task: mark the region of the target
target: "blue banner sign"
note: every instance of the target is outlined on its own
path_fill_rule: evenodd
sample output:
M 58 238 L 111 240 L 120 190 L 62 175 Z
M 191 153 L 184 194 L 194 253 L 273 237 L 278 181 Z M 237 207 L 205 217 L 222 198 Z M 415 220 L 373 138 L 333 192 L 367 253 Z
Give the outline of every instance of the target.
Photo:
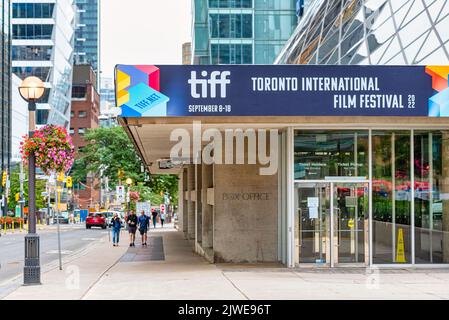
M 117 106 L 121 108 L 123 117 L 171 117 L 206 116 L 376 116 L 445 117 L 449 116 L 449 95 L 448 82 L 449 66 L 326 66 L 292 65 L 222 65 L 216 66 L 188 65 L 116 65 L 116 92 Z

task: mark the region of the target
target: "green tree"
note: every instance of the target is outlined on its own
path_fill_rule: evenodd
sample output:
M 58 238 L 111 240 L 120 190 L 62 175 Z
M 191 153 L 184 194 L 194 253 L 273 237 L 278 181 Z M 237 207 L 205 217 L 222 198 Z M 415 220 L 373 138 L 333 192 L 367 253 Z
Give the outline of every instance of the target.
M 10 191 L 8 199 L 8 206 L 10 210 L 14 210 L 18 203 L 15 198 L 15 194 L 20 193 L 20 169 L 18 165 L 11 169 L 10 176 Z M 46 180 L 37 179 L 36 182 L 36 209 L 46 208 L 46 203 L 44 198 L 42 194 L 46 189 Z M 24 206 L 28 206 L 28 174 L 26 170 L 24 170 L 25 175 L 25 179 L 23 183 L 24 189 L 24 198 L 26 202 Z
M 102 177 L 107 177 L 109 181 L 109 187 L 114 188 L 120 180 L 124 183 L 125 178 L 130 178 L 135 182 L 131 190 L 139 192 L 142 201 L 150 200 L 155 205 L 163 203 L 163 197 L 160 193 L 169 193 L 172 198 L 172 202 L 177 202 L 178 194 L 178 177 L 174 175 L 152 175 L 149 180 L 145 183 L 145 174 L 141 172 L 142 162 L 135 150 L 134 146 L 122 127 L 115 127 L 111 128 L 98 128 L 87 131 L 84 138 L 88 143 L 78 154 L 71 172 L 74 183 L 78 183 L 84 181 L 88 173 L 92 173 L 100 179 L 102 171 Z M 119 170 L 123 170 L 124 174 L 122 178 L 118 177 Z
M 141 166 L 142 162 L 135 151 L 134 147 L 122 127 L 118 127 L 109 128 L 99 128 L 88 130 L 84 137 L 88 143 L 82 150 L 75 161 L 71 174 L 75 183 L 78 183 L 84 180 L 88 173 L 93 173 L 99 178 L 102 171 L 102 177 L 109 177 L 109 186 L 113 188 L 118 184 L 119 180 L 118 173 L 120 169 L 124 171 L 124 179 L 130 178 L 134 181 L 144 181 L 144 176 L 141 170 Z

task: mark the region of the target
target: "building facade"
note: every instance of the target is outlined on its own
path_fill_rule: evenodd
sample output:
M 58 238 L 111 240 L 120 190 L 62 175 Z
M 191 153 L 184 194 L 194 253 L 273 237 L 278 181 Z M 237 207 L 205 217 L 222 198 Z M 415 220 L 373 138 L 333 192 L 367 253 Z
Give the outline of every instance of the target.
M 54 124 L 68 128 L 70 119 L 70 98 L 72 77 L 75 16 L 74 0 L 45 0 L 39 1 L 13 0 L 12 5 L 12 72 L 21 79 L 31 76 L 36 76 L 44 81 L 47 89 L 44 96 L 37 105 L 36 120 L 37 125 Z
M 267 1 L 263 0 L 193 0 L 192 46 L 193 64 L 272 64 L 281 49 L 290 36 L 297 24 L 296 11 L 296 0 Z
M 99 22 L 100 18 L 100 5 L 99 0 L 75 0 L 77 15 L 77 20 L 75 34 L 75 47 L 74 58 L 75 64 L 91 64 L 94 71 L 98 76 L 99 61 L 100 57 L 100 26 Z
M 70 128 L 70 132 L 77 154 L 87 143 L 83 137 L 87 130 L 99 127 L 100 105 L 100 97 L 96 88 L 97 81 L 95 73 L 90 65 L 75 65 L 73 74 L 72 103 Z M 100 191 L 98 187 L 98 180 L 88 175 L 80 184 L 74 187 L 74 193 L 75 202 L 80 209 L 84 209 L 94 207 L 99 204 L 100 195 Z
M 280 64 L 329 64 L 396 65 L 414 65 L 445 64 L 449 57 L 448 43 L 449 37 L 445 31 L 448 21 L 447 13 L 448 7 L 446 3 L 437 1 L 429 3 L 422 2 L 385 0 L 379 1 L 348 1 L 340 0 L 336 1 L 318 0 L 310 4 L 296 30 L 279 55 L 275 63 Z
M 101 82 L 100 97 L 101 101 L 100 114 L 100 126 L 109 128 L 118 125 L 117 118 L 119 111 L 115 106 L 116 105 L 115 100 L 115 96 L 114 83 L 112 78 L 102 78 Z
M 315 0 L 306 10 L 294 34 L 282 50 L 274 66 L 157 66 L 145 67 L 118 66 L 116 90 L 122 110 L 121 121 L 151 173 L 174 173 L 180 176 L 179 225 L 186 238 L 194 240 L 195 251 L 213 262 L 280 262 L 289 267 L 310 267 L 367 266 L 392 267 L 449 266 L 449 97 L 448 80 L 449 68 L 448 43 L 449 2 L 327 0 Z M 226 147 L 228 132 L 246 132 L 239 144 Z M 268 155 L 268 150 L 274 150 L 272 160 L 254 161 L 254 155 Z M 154 94 L 160 103 L 147 104 L 139 100 Z M 260 174 L 275 161 L 277 170 L 274 174 Z M 238 161 L 234 153 L 238 146 L 246 148 Z M 190 138 L 187 150 L 184 154 L 179 143 Z M 274 136 L 267 141 L 262 139 L 274 130 Z
M 192 47 L 191 42 L 186 42 L 188 43 L 183 43 L 182 48 L 182 64 L 186 65 L 191 64 L 192 54 Z
M 1 171 L 8 170 L 10 166 L 11 144 L 11 96 L 11 84 L 10 80 L 11 74 L 11 56 L 10 52 L 11 48 L 10 19 L 10 0 L 2 0 L 0 3 L 0 70 L 0 103 L 1 107 L 0 120 L 0 133 L 1 137 L 0 152 Z M 3 200 L 4 189 L 1 185 L 2 195 Z
M 12 110 L 12 128 L 13 128 L 11 136 L 11 163 L 18 163 L 22 160 L 20 152 L 20 144 L 23 140 L 23 136 L 27 135 L 29 131 L 28 123 L 29 117 L 28 105 L 26 101 L 21 97 L 19 91 L 19 87 L 22 81 L 14 74 L 12 74 L 11 82 L 12 88 L 12 101 L 14 101 L 14 107 Z

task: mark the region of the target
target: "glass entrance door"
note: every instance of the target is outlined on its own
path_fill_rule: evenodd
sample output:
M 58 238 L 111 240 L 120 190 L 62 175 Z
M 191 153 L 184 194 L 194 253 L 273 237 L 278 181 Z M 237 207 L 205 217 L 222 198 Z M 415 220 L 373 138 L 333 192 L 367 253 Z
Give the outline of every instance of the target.
M 330 185 L 325 183 L 307 183 L 298 185 L 295 192 L 296 204 L 296 227 L 297 232 L 296 243 L 297 252 L 300 263 L 308 263 L 327 264 L 330 251 Z
M 308 183 L 296 183 L 295 188 L 295 231 L 296 250 L 299 263 L 313 263 L 332 267 L 337 265 L 348 264 L 355 264 L 368 265 L 368 259 L 368 183 L 348 182 L 341 183 L 333 182 Z
M 333 187 L 333 231 L 333 241 L 332 245 L 333 253 L 333 264 L 360 264 L 367 265 L 369 256 L 368 247 L 369 240 L 368 237 L 368 207 L 369 203 L 368 190 L 368 184 L 364 183 L 332 183 Z

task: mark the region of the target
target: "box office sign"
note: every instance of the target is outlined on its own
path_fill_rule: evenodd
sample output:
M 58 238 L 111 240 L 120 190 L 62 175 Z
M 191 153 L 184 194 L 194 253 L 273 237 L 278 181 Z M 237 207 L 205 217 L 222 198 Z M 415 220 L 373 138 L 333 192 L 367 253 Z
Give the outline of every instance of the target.
M 449 95 L 448 82 L 449 66 L 325 66 L 297 65 L 222 65 L 215 66 L 186 65 L 117 65 L 115 71 L 117 106 L 121 108 L 121 117 L 240 116 L 386 116 L 449 117 Z

